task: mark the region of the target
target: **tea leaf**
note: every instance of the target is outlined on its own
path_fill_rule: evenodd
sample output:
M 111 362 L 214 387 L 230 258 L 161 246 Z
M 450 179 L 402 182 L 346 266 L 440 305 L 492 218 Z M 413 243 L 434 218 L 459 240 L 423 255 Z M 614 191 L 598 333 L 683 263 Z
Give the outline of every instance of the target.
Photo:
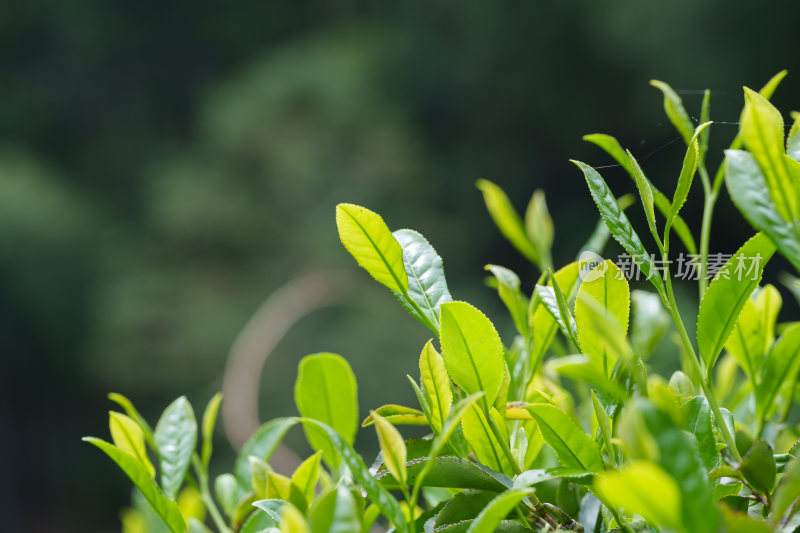
M 783 334 L 768 354 L 763 364 L 763 370 L 761 379 L 755 387 L 756 404 L 759 415 L 764 416 L 773 405 L 774 400 L 782 385 L 788 380 L 795 380 L 800 366 L 800 323 L 795 323 L 785 330 Z
M 770 494 L 775 483 L 777 473 L 776 468 L 776 464 L 772 448 L 765 440 L 759 439 L 753 444 L 748 452 L 744 455 L 739 469 L 742 473 L 745 479 L 753 488 L 761 493 L 766 495 Z
M 235 477 L 231 474 L 226 474 L 218 475 L 215 480 L 214 489 L 216 497 L 226 515 L 232 516 L 235 510 L 237 502 L 238 483 Z
M 403 425 L 426 426 L 429 422 L 425 414 L 420 410 L 404 406 L 392 404 L 388 404 L 383 406 L 377 407 L 374 411 L 391 423 L 395 425 Z M 374 420 L 371 414 L 361 422 L 361 427 L 367 427 L 374 424 Z
M 612 428 L 611 421 L 605 408 L 598 398 L 594 390 L 591 390 L 591 396 L 594 413 L 598 423 L 598 427 L 600 431 L 600 435 L 605 446 L 606 452 L 611 459 L 613 464 L 616 464 L 616 453 L 612 439 Z
M 631 168 L 635 183 L 638 189 L 650 231 L 657 243 L 661 243 L 656 224 L 654 206 L 654 198 L 653 191 L 650 184 L 632 153 L 627 149 L 626 154 Z
M 219 409 L 222 399 L 222 393 L 216 393 L 209 402 L 204 412 L 202 420 L 202 434 L 203 440 L 201 456 L 203 465 L 207 470 L 213 450 L 213 432 L 216 422 Z
M 588 436 L 574 423 L 572 419 L 557 407 L 545 404 L 533 404 L 525 407 L 537 422 L 545 441 L 553 450 L 563 467 L 582 469 L 587 472 L 599 472 L 603 470 L 604 466 L 601 454 L 594 441 Z
M 420 376 L 432 415 L 430 422 L 435 433 L 440 433 L 452 406 L 453 398 L 450 381 L 443 358 L 434 348 L 431 339 L 423 348 L 419 360 Z
M 409 229 L 396 230 L 392 235 L 402 247 L 404 266 L 408 279 L 408 288 L 407 299 L 402 293 L 395 293 L 399 300 L 409 313 L 438 334 L 439 328 L 440 304 L 452 301 L 446 281 L 441 257 L 424 237 L 417 232 Z M 417 306 L 409 304 L 408 300 L 413 301 Z
M 469 394 L 483 391 L 486 395 L 481 399 L 487 411 L 489 405 L 493 404 L 499 392 L 503 379 L 505 350 L 497 332 L 487 317 L 476 308 L 465 302 L 450 302 L 442 305 L 441 328 L 441 339 L 442 355 L 449 375 L 456 384 Z
M 549 262 L 550 249 L 552 245 L 554 237 L 554 231 L 553 222 L 547 207 L 544 190 L 536 189 L 530 200 L 525 213 L 525 228 L 528 236 L 538 251 L 539 255 L 547 258 L 546 262 Z
M 530 364 L 531 373 L 538 367 L 551 344 L 555 334 L 559 327 L 551 312 L 543 304 L 535 307 L 529 307 L 528 318 L 533 334 L 533 347 Z M 552 279 L 555 279 L 560 287 L 568 294 L 572 294 L 579 278 L 580 264 L 576 261 L 555 272 L 554 276 L 548 281 L 548 285 L 552 285 Z M 533 297 L 531 303 L 535 303 L 536 297 Z M 523 385 L 527 388 L 527 382 Z
M 571 161 L 583 171 L 592 196 L 603 219 L 614 237 L 630 255 L 642 272 L 651 282 L 661 294 L 664 290 L 663 282 L 651 256 L 647 252 L 623 211 L 617 204 L 613 195 L 602 177 L 591 167 L 578 161 Z
M 152 478 L 155 474 L 155 469 L 147 455 L 144 442 L 144 434 L 142 429 L 134 420 L 127 416 L 117 412 L 109 411 L 109 427 L 112 439 L 116 447 L 138 459 L 150 474 Z
M 311 511 L 311 533 L 355 533 L 361 531 L 362 527 L 361 517 L 362 513 L 350 488 L 344 485 L 340 485 L 324 493 Z
M 282 509 L 280 524 L 280 533 L 310 533 L 310 530 L 304 516 L 293 506 L 287 503 Z
M 311 502 L 314 498 L 316 485 L 319 478 L 320 470 L 320 465 L 322 452 L 316 452 L 300 464 L 291 477 L 291 482 L 303 496 L 306 502 Z
M 456 524 L 465 520 L 474 519 L 498 494 L 486 491 L 477 491 L 467 490 L 455 494 L 445 505 L 436 517 L 434 524 L 434 528 L 439 528 L 451 524 Z
M 187 527 L 176 503 L 165 497 L 161 492 L 151 477 L 149 472 L 146 468 L 138 459 L 107 442 L 93 437 L 84 437 L 83 441 L 93 444 L 109 456 L 123 471 L 131 480 L 145 498 L 155 513 L 168 527 L 172 533 L 186 533 Z
M 501 492 L 508 488 L 511 484 L 510 480 L 504 475 L 492 472 L 470 460 L 457 457 L 443 456 L 430 459 L 419 459 L 407 463 L 408 483 L 413 485 L 424 470 L 426 464 L 430 464 L 425 474 L 422 486 L 483 490 L 497 492 Z M 383 486 L 390 490 L 395 490 L 399 488 L 398 482 L 386 471 L 377 473 L 377 478 Z M 501 476 L 507 484 L 500 481 Z
M 618 472 L 607 472 L 596 476 L 595 488 L 601 494 L 601 499 L 607 501 L 615 508 L 622 508 L 631 513 L 638 513 L 651 523 L 670 530 L 687 532 L 682 522 L 681 511 L 681 495 L 679 487 L 669 474 L 656 464 L 648 461 L 633 461 Z
M 170 404 L 162 414 L 155 428 L 154 437 L 158 450 L 160 460 L 161 484 L 165 494 L 169 499 L 174 499 L 183 482 L 197 443 L 197 423 L 191 406 L 185 397 L 180 397 Z
M 631 295 L 631 314 L 630 341 L 635 354 L 644 361 L 651 355 L 659 341 L 671 323 L 669 315 L 663 306 L 657 294 L 641 290 L 632 290 Z
M 404 294 L 408 292 L 408 277 L 404 267 L 403 249 L 378 214 L 360 206 L 349 204 L 339 204 L 336 209 L 336 219 L 341 242 L 358 263 L 363 268 L 380 283 L 397 293 Z
M 770 195 L 783 219 L 790 221 L 799 218 L 798 209 L 797 186 L 788 173 L 784 160 L 784 130 L 783 119 L 779 111 L 765 98 L 756 92 L 745 87 L 745 106 L 741 116 L 741 135 L 745 145 L 757 162 L 764 176 Z
M 311 425 L 320 429 L 329 440 L 334 449 L 348 467 L 354 479 L 366 492 L 371 501 L 380 508 L 382 512 L 401 532 L 406 525 L 406 519 L 402 509 L 398 503 L 387 490 L 371 474 L 361 458 L 347 441 L 342 438 L 333 428 L 317 420 L 303 417 L 300 421 L 306 426 Z M 412 481 L 410 474 L 408 481 Z
M 407 479 L 405 465 L 407 458 L 407 452 L 405 443 L 400 433 L 395 427 L 374 411 L 371 414 L 373 418 L 381 449 L 385 466 L 394 477 L 404 486 Z
M 496 497 L 488 504 L 472 522 L 466 533 L 494 533 L 498 525 L 521 500 L 532 493 L 533 489 L 509 489 Z
M 796 269 L 800 270 L 800 235 L 792 222 L 786 221 L 778 214 L 777 207 L 770 195 L 764 176 L 758 166 L 754 157 L 747 152 L 736 150 L 726 150 L 726 172 L 725 176 L 727 188 L 734 203 L 754 228 L 765 233 L 777 246 L 780 251 L 793 265 Z
M 462 427 L 464 436 L 479 462 L 498 472 L 510 473 L 513 468 L 504 454 L 502 446 L 493 432 L 489 421 L 479 407 L 473 405 L 465 414 L 462 420 Z M 506 423 L 497 414 L 496 408 L 492 407 L 491 414 L 499 427 L 504 428 Z M 503 437 L 508 441 L 508 436 L 504 435 Z
M 800 114 L 795 116 L 795 120 L 790 130 L 786 143 L 786 155 L 796 160 L 800 161 Z
M 118 393 L 109 393 L 107 396 L 110 400 L 118 404 L 125 412 L 128 416 L 137 422 L 143 431 L 145 439 L 154 451 L 156 451 L 156 446 L 154 441 L 152 428 L 136 409 L 131 401 L 124 396 Z
M 694 127 L 690 118 L 684 107 L 680 97 L 667 83 L 657 80 L 651 80 L 650 85 L 657 88 L 663 93 L 664 99 L 664 107 L 666 114 L 670 121 L 683 138 L 687 145 L 691 145 L 694 129 Z
M 295 402 L 300 413 L 303 417 L 316 419 L 333 428 L 349 445 L 354 442 L 359 420 L 356 381 L 350 366 L 344 358 L 336 354 L 328 353 L 320 353 L 304 357 L 298 367 L 298 375 L 295 385 Z M 313 427 L 304 426 L 309 444 L 316 450 L 322 450 L 324 459 L 332 466 L 338 465 L 339 461 L 334 449 L 328 444 L 328 439 Z
M 683 408 L 686 410 L 686 422 L 684 428 L 688 432 L 693 434 L 697 440 L 700 457 L 707 471 L 710 471 L 720 465 L 720 455 L 716 447 L 716 440 L 714 433 L 711 411 L 708 401 L 704 396 L 695 396 L 688 401 Z
M 800 497 L 800 460 L 794 458 L 787 468 L 785 473 L 782 477 L 773 495 L 772 518 L 773 527 L 778 524 L 789 509 Z
M 713 366 L 735 325 L 741 311 L 750 295 L 758 285 L 765 265 L 775 251 L 775 245 L 763 234 L 759 233 L 747 241 L 729 260 L 715 276 L 705 293 L 699 309 L 697 324 L 697 339 L 699 352 L 709 372 Z M 748 260 L 751 262 L 750 267 L 746 269 Z
M 669 215 L 667 218 L 666 228 L 670 228 L 674 219 L 687 199 L 697 167 L 697 163 L 699 156 L 699 149 L 697 141 L 697 137 L 710 123 L 707 122 L 698 126 L 690 140 L 683 162 L 676 189 L 674 193 Z
M 528 306 L 528 299 L 520 293 L 520 282 L 519 278 L 513 271 L 501 266 L 488 264 L 483 268 L 491 272 L 497 281 L 497 289 L 500 297 L 510 314 L 516 328 L 520 335 L 527 338 L 530 334 L 527 314 Z
M 630 303 L 630 293 L 628 283 L 620 269 L 610 260 L 606 260 L 586 274 L 584 279 L 579 288 L 575 304 L 575 319 L 577 323 L 577 334 L 581 351 L 586 354 L 604 360 L 608 354 L 605 351 L 607 330 L 598 328 L 591 315 L 596 310 L 588 308 L 586 297 L 591 298 L 599 305 L 600 309 L 609 319 L 613 320 L 618 324 L 624 335 L 628 328 Z
M 477 181 L 477 187 L 482 192 L 487 209 L 498 228 L 506 239 L 521 253 L 534 264 L 539 265 L 541 260 L 539 253 L 531 242 L 526 232 L 521 219 L 503 190 L 491 181 L 482 179 Z
M 234 473 L 241 489 L 245 492 L 249 490 L 251 482 L 251 470 L 249 457 L 254 456 L 264 461 L 268 461 L 283 438 L 290 428 L 297 423 L 297 418 L 276 418 L 262 425 L 250 438 L 239 451 L 234 466 Z

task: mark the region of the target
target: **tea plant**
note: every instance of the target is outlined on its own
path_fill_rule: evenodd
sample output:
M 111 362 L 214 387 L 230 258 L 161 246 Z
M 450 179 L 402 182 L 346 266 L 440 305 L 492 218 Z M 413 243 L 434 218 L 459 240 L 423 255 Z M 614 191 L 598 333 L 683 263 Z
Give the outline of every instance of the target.
M 786 135 L 781 115 L 768 101 L 785 73 L 780 73 L 758 92 L 746 89 L 740 129 L 714 176 L 707 169 L 711 97 L 706 91 L 697 127 L 678 96 L 665 82 L 652 82 L 663 93 L 665 111 L 687 146 L 671 199 L 652 185 L 634 156 L 609 135 L 590 135 L 585 138 L 605 150 L 632 178 L 643 207 L 652 244 L 645 244 L 624 213 L 632 204 L 630 194 L 616 198 L 598 171 L 577 160 L 602 220 L 577 260 L 553 271 L 552 259 L 553 227 L 542 192 L 535 192 L 523 219 L 500 188 L 486 180 L 478 183 L 489 211 L 503 235 L 542 272 L 531 295 L 522 294 L 519 276 L 500 265 L 487 265 L 490 281 L 509 313 L 517 334 L 504 344 L 490 320 L 471 304 L 451 298 L 440 257 L 424 237 L 411 229 L 392 232 L 378 214 L 357 205 L 339 204 L 335 213 L 341 241 L 360 266 L 391 291 L 406 311 L 434 333 L 419 354 L 419 377 L 407 376 L 418 406 L 385 405 L 373 409 L 360 425 L 375 430 L 381 452 L 370 468 L 352 447 L 359 424 L 356 380 L 345 358 L 327 353 L 306 356 L 300 363 L 294 398 L 300 415 L 264 423 L 240 451 L 231 471 L 210 481 L 211 437 L 221 397 L 213 397 L 198 424 L 190 404 L 181 397 L 167 408 L 153 430 L 124 396 L 110 396 L 125 411 L 110 413 L 111 442 L 85 438 L 113 459 L 138 488 L 139 505 L 125 517 L 127 531 L 207 531 L 206 514 L 219 532 L 367 532 L 378 523 L 403 533 L 429 532 L 624 531 L 672 531 L 684 533 L 796 531 L 800 524 L 800 469 L 797 426 L 789 423 L 800 367 L 800 323 L 779 322 L 782 295 L 771 285 L 759 286 L 764 267 L 777 250 L 800 271 L 800 115 Z M 742 244 L 708 283 L 711 222 L 724 183 L 735 205 L 758 232 Z M 677 302 L 672 282 L 673 233 L 699 261 L 699 304 L 695 339 L 689 335 Z M 301 425 L 314 452 L 289 477 L 273 471 L 268 461 L 287 431 Z M 647 361 L 671 321 L 676 330 L 682 368 L 666 379 L 653 373 Z M 598 257 L 610 236 L 617 240 L 654 291 L 630 290 L 622 265 Z M 699 245 L 679 213 L 699 175 L 705 199 Z M 426 427 L 426 438 L 405 440 L 397 426 Z

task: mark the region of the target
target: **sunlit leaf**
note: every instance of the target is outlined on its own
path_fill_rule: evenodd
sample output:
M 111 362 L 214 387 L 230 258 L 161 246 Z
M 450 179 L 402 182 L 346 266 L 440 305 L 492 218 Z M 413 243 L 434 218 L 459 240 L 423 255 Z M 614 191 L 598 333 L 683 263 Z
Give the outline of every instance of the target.
M 155 474 L 155 469 L 147 455 L 144 442 L 144 433 L 140 426 L 131 418 L 121 413 L 109 411 L 109 427 L 112 439 L 116 447 L 139 460 L 149 473 L 152 478 Z
M 538 252 L 529 238 L 521 219 L 505 193 L 495 184 L 487 180 L 482 179 L 477 181 L 477 187 L 481 190 L 488 211 L 500 231 L 517 250 L 533 263 L 539 265 L 541 258 Z
M 421 380 L 431 412 L 431 425 L 436 433 L 440 433 L 453 403 L 453 395 L 450 381 L 443 358 L 434 348 L 431 340 L 426 343 L 421 352 L 419 360 L 419 365 Z
M 158 450 L 161 474 L 161 485 L 167 497 L 173 500 L 183 482 L 197 443 L 197 423 L 191 406 L 185 397 L 180 397 L 170 404 L 164 411 L 155 428 L 154 437 Z
M 573 420 L 557 407 L 545 404 L 534 404 L 526 407 L 538 424 L 546 443 L 553 449 L 563 467 L 583 469 L 587 472 L 598 472 L 603 470 L 604 466 L 601 454 L 595 442 L 578 427 Z

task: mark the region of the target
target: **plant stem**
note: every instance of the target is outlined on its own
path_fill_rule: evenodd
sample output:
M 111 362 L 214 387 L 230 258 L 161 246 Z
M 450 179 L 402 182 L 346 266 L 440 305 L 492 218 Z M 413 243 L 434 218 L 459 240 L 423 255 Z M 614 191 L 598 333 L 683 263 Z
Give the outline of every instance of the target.
M 718 196 L 718 189 L 713 190 L 708 190 L 705 199 L 701 230 L 700 247 L 700 258 L 699 289 L 699 299 L 701 302 L 708 285 L 708 262 L 711 224 L 714 207 Z
M 741 457 L 735 444 L 735 440 L 723 418 L 718 404 L 714 395 L 711 383 L 711 375 L 709 369 L 704 369 L 701 365 L 698 355 L 695 351 L 677 307 L 677 303 L 675 299 L 670 276 L 667 276 L 666 283 L 668 297 L 670 305 L 669 311 L 677 328 L 685 350 L 689 355 L 688 359 L 696 372 L 698 376 L 705 376 L 705 379 L 700 379 L 700 385 L 708 401 L 718 426 L 727 445 L 729 451 L 736 461 L 740 461 Z
M 201 497 L 215 525 L 220 533 L 233 533 L 233 530 L 227 526 L 210 493 L 208 482 L 208 474 L 203 465 L 197 453 L 194 453 L 192 457 L 192 463 L 198 478 L 198 483 Z

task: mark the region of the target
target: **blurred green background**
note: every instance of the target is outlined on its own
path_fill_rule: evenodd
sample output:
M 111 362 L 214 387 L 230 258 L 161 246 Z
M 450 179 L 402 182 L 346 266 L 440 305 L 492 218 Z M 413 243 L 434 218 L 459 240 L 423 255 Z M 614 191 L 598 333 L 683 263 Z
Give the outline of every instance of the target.
M 742 103 L 741 84 L 758 87 L 784 67 L 791 71 L 774 100 L 785 113 L 800 106 L 798 2 L 729 0 L 506 2 L 364 2 L 354 1 L 186 3 L 77 1 L 67 2 L 5 2 L 0 7 L 0 327 L 4 350 L 0 402 L 0 507 L 4 532 L 119 531 L 119 511 L 130 499 L 129 483 L 109 460 L 79 440 L 83 434 L 107 435 L 105 394 L 113 390 L 128 395 L 152 422 L 172 398 L 185 393 L 199 410 L 221 385 L 226 356 L 236 335 L 267 296 L 297 275 L 325 269 L 344 269 L 354 276 L 349 304 L 315 312 L 294 326 L 272 354 L 262 375 L 261 418 L 294 414 L 291 390 L 300 356 L 319 351 L 340 352 L 352 362 L 359 382 L 362 410 L 389 402 L 414 404 L 404 373 L 416 374 L 417 355 L 428 335 L 384 290 L 358 269 L 337 240 L 334 204 L 351 201 L 380 212 L 391 228 L 412 227 L 424 233 L 444 258 L 452 294 L 484 308 L 506 335 L 512 331 L 493 292 L 482 285 L 484 263 L 493 262 L 516 269 L 530 292 L 536 273 L 494 230 L 473 182 L 480 177 L 498 182 L 522 210 L 534 188 L 544 188 L 556 226 L 555 263 L 571 261 L 595 225 L 597 215 L 579 172 L 567 161 L 571 156 L 599 166 L 610 163 L 606 155 L 580 140 L 583 133 L 610 132 L 640 157 L 645 171 L 665 190 L 678 171 L 683 151 L 663 113 L 660 94 L 646 83 L 656 77 L 680 89 L 689 112 L 698 115 L 702 88 L 713 89 L 712 118 L 735 123 Z M 752 233 L 725 196 L 713 234 L 712 251 L 730 252 Z M 618 194 L 633 188 L 619 168 L 604 173 Z M 726 145 L 737 126 L 720 124 L 711 135 L 718 148 Z M 234 452 L 219 430 L 217 471 Z M 700 227 L 697 194 L 684 210 L 694 228 Z M 357 441 L 362 450 L 375 449 L 374 436 L 365 430 Z M 299 431 L 289 441 L 302 452 L 304 443 Z M 684 290 L 689 303 L 696 292 L 693 284 Z

